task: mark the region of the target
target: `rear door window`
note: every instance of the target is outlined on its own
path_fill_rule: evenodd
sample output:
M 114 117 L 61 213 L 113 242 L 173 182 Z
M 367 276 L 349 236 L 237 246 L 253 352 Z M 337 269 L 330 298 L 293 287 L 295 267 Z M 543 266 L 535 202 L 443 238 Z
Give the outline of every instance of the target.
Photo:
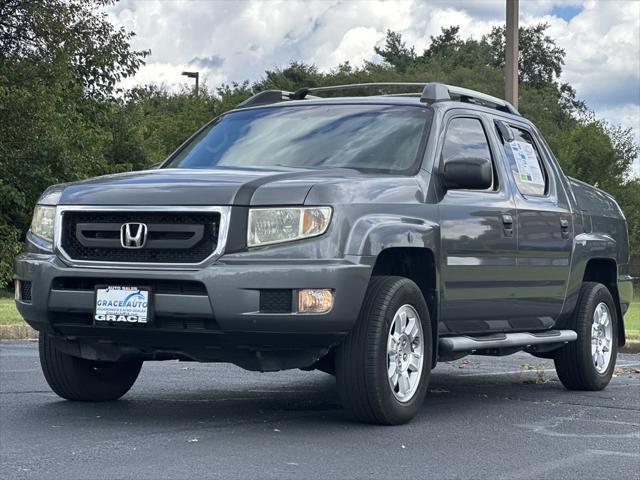
M 538 149 L 530 133 L 525 130 L 513 126 L 509 126 L 512 132 L 514 137 L 512 141 L 507 141 L 503 138 L 498 128 L 498 133 L 501 137 L 505 153 L 508 160 L 510 169 L 516 184 L 521 194 L 525 195 L 544 196 L 548 191 L 548 177 Z

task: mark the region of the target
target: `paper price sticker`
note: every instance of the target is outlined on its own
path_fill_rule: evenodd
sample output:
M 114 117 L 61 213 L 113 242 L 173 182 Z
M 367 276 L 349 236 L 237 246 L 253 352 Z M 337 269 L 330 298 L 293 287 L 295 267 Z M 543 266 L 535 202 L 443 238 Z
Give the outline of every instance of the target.
M 526 142 L 512 141 L 510 145 L 516 164 L 518 171 L 518 177 L 521 182 L 529 183 L 539 185 L 544 185 L 545 183 L 543 174 L 535 151 L 532 145 Z

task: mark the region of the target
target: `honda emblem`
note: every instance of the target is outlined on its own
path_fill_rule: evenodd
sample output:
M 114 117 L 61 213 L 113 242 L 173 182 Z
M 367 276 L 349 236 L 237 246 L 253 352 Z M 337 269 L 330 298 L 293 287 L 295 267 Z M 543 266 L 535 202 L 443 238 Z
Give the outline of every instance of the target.
M 146 243 L 148 229 L 146 224 L 142 223 L 126 223 L 121 226 L 120 236 L 122 248 L 137 249 L 143 248 Z

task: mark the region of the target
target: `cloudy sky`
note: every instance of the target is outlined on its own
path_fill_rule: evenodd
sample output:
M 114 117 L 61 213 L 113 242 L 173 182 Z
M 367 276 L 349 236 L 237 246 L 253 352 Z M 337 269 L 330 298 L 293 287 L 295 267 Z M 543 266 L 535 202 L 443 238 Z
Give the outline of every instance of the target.
M 437 35 L 443 26 L 460 25 L 462 36 L 478 38 L 493 26 L 504 22 L 505 0 L 437 1 L 426 0 L 372 1 L 237 0 L 232 1 L 122 0 L 108 11 L 114 22 L 136 32 L 135 47 L 152 51 L 147 63 L 135 77 L 126 81 L 125 86 L 141 83 L 158 83 L 174 89 L 187 82 L 180 74 L 184 69 L 198 70 L 211 88 L 224 82 L 259 79 L 266 69 L 286 65 L 294 59 L 316 64 L 320 69 L 329 69 L 346 60 L 358 65 L 366 60 L 379 62 L 373 46 L 383 44 L 387 28 L 401 33 L 409 45 L 415 45 L 418 52 L 427 47 L 431 35 Z M 591 109 L 611 123 L 633 128 L 636 140 L 640 141 L 640 0 L 562 1 L 540 0 L 520 0 L 520 22 L 524 25 L 545 22 L 550 24 L 549 33 L 566 52 L 563 80 L 572 84 Z M 634 168 L 640 176 L 640 163 Z

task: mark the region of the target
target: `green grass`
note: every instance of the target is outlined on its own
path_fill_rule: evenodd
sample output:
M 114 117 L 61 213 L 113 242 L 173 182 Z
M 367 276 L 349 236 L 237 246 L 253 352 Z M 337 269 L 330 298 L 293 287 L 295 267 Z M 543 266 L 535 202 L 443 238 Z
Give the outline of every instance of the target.
M 0 298 L 0 325 L 20 324 L 25 322 L 24 321 L 16 309 L 15 304 L 13 297 L 8 297 L 3 294 Z
M 625 316 L 625 326 L 626 338 L 631 339 L 640 340 L 640 298 L 635 298 Z

